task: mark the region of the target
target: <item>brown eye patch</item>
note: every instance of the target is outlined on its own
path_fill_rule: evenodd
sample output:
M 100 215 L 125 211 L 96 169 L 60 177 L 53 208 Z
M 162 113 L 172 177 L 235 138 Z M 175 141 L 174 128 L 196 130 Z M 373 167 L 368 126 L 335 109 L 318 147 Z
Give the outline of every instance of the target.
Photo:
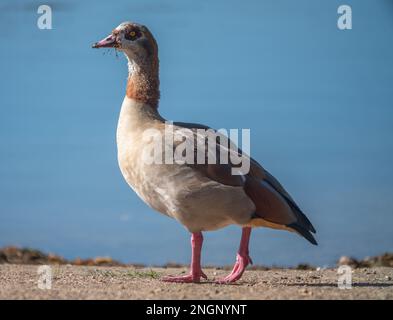
M 125 39 L 133 41 L 137 39 L 141 36 L 141 33 L 139 29 L 133 28 L 134 29 L 127 30 L 125 33 Z

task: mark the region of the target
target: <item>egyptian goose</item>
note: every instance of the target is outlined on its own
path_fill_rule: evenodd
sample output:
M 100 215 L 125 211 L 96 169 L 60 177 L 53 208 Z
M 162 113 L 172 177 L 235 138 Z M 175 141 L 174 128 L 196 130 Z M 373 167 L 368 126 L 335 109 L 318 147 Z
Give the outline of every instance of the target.
M 182 223 L 191 232 L 192 261 L 189 274 L 181 276 L 168 276 L 161 280 L 172 282 L 200 282 L 201 277 L 207 279 L 201 268 L 201 251 L 203 239 L 202 232 L 214 230 L 233 224 L 242 226 L 241 240 L 233 270 L 229 275 L 215 282 L 222 283 L 231 283 L 240 279 L 247 265 L 252 263 L 249 253 L 249 241 L 252 227 L 266 227 L 291 231 L 301 235 L 313 244 L 317 244 L 312 234 L 315 230 L 311 223 L 292 198 L 278 181 L 252 158 L 248 158 L 250 162 L 249 171 L 241 175 L 232 173 L 233 164 L 193 164 L 177 162 L 145 162 L 143 150 L 153 142 L 146 141 L 144 134 L 147 130 L 153 129 L 163 133 L 169 126 L 173 131 L 185 129 L 191 132 L 192 138 L 197 135 L 198 129 L 209 129 L 202 125 L 182 123 L 168 123 L 158 113 L 159 91 L 159 65 L 157 44 L 151 33 L 145 26 L 131 22 L 124 22 L 114 29 L 109 36 L 94 44 L 92 48 L 113 48 L 123 52 L 128 60 L 129 75 L 126 88 L 126 95 L 122 104 L 117 131 L 118 162 L 123 176 L 131 188 L 152 208 Z M 169 145 L 172 151 L 174 147 Z

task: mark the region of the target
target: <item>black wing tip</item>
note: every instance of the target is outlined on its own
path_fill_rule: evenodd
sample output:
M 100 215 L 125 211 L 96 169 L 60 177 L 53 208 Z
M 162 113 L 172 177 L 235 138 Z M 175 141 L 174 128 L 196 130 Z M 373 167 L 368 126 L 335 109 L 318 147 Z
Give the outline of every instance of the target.
M 316 240 L 312 234 L 310 232 L 316 233 L 311 230 L 308 230 L 296 223 L 293 223 L 286 226 L 296 231 L 312 244 L 317 246 L 318 244 Z
M 302 221 L 302 224 L 305 224 L 307 230 L 315 234 L 317 232 L 311 222 L 300 208 L 293 202 L 286 199 L 290 206 L 293 212 L 296 214 L 298 219 Z M 304 227 L 303 228 L 304 230 Z
M 318 243 L 315 238 L 311 235 L 311 240 L 307 239 L 311 242 L 310 243 L 316 246 L 318 246 Z

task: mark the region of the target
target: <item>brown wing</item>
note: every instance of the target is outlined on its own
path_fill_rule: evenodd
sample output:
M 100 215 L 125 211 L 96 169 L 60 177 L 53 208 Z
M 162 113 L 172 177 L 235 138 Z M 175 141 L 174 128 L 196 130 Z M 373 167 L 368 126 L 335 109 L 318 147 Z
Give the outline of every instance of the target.
M 256 161 L 252 159 L 249 173 L 246 179 L 245 191 L 252 200 L 256 206 L 255 219 L 260 218 L 272 223 L 280 225 L 285 229 L 289 228 L 300 234 L 313 244 L 318 244 L 311 233 L 315 233 L 316 232 L 311 223 L 292 198 L 279 182 L 268 172 L 260 165 Z
M 251 224 L 266 226 L 279 229 L 284 229 L 294 231 L 300 234 L 312 243 L 317 245 L 316 241 L 310 232 L 316 233 L 311 223 L 300 209 L 292 198 L 279 182 L 255 160 L 250 157 L 250 171 L 246 176 L 232 175 L 232 168 L 235 166 L 231 164 L 197 164 L 191 165 L 197 170 L 205 176 L 213 180 L 226 185 L 237 186 L 242 186 L 249 198 L 253 201 L 256 208 Z M 195 131 L 197 129 L 210 129 L 209 127 L 197 124 L 179 123 L 178 121 L 175 125 Z M 217 155 L 220 151 L 220 144 L 216 149 Z M 239 148 L 238 153 L 244 154 Z
M 285 226 L 290 224 L 296 222 L 296 218 L 287 202 L 265 181 L 261 181 L 249 176 L 248 176 L 244 187 L 246 194 L 251 198 L 254 203 L 256 207 L 256 217 L 261 218 L 270 222 L 281 225 Z

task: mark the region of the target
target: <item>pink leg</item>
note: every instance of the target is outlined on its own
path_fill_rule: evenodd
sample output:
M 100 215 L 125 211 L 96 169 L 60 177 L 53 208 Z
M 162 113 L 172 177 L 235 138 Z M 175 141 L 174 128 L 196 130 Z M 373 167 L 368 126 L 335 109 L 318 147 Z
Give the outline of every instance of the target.
M 251 227 L 244 227 L 242 231 L 242 235 L 239 249 L 236 258 L 236 262 L 232 271 L 229 275 L 216 281 L 218 283 L 223 284 L 228 283 L 232 283 L 240 279 L 248 264 L 252 264 L 252 261 L 249 255 L 249 242 L 251 231 Z
M 199 283 L 201 277 L 207 280 L 207 276 L 203 272 L 201 268 L 201 253 L 203 238 L 201 231 L 196 233 L 192 233 L 191 242 L 192 250 L 191 269 L 189 275 L 179 276 L 168 276 L 161 279 L 162 281 L 188 283 L 192 282 Z

